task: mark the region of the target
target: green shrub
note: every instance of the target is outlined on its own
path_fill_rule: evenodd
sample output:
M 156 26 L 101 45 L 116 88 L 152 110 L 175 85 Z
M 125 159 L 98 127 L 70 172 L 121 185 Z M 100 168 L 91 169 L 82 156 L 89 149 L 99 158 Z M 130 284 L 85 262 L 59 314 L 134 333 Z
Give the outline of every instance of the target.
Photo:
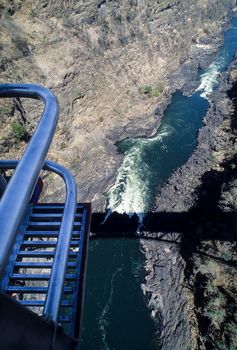
M 222 254 L 222 258 L 226 261 L 231 261 L 233 258 L 232 252 L 230 251 L 224 251 Z
M 219 329 L 221 325 L 224 321 L 226 317 L 226 301 L 222 293 L 217 290 L 219 289 L 216 289 L 216 294 L 212 295 L 210 300 L 209 300 L 205 306 L 204 311 L 204 315 L 209 318 L 214 326 Z
M 152 86 L 148 85 L 143 85 L 145 86 L 141 86 L 139 89 L 139 92 L 142 94 L 146 95 L 150 97 L 152 92 Z
M 11 125 L 12 131 L 14 138 L 18 140 L 19 141 L 26 138 L 28 134 L 24 126 L 22 125 L 17 121 L 13 121 Z
M 66 143 L 65 142 L 61 142 L 60 146 L 61 150 L 64 150 L 66 147 Z
M 144 85 L 139 88 L 139 92 L 144 95 L 145 95 L 150 98 L 151 97 L 159 97 L 162 92 L 163 92 L 164 88 L 164 86 L 162 82 L 158 82 L 153 88 L 151 85 Z

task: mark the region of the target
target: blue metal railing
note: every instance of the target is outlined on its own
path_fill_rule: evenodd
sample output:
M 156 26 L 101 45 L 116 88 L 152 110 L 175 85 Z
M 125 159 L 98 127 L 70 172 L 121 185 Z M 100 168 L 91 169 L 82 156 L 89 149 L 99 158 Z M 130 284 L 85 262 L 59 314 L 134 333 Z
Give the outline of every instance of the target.
M 43 100 L 45 107 L 42 116 L 35 132 L 25 152 L 0 201 L 0 276 L 1 276 L 7 263 L 9 255 L 14 243 L 17 230 L 23 218 L 31 196 L 34 187 L 45 159 L 48 150 L 55 132 L 59 114 L 59 106 L 56 98 L 50 90 L 40 86 L 28 84 L 16 85 L 18 84 L 0 84 L 0 97 L 28 97 Z
M 30 198 L 41 169 L 52 171 L 56 173 L 63 178 L 66 188 L 66 198 L 61 225 L 48 288 L 44 310 L 44 315 L 48 318 L 56 322 L 60 305 L 67 265 L 67 262 L 76 209 L 77 195 L 76 185 L 74 179 L 68 170 L 62 166 L 49 161 L 44 161 L 48 149 L 52 140 L 55 130 L 59 112 L 57 100 L 53 94 L 45 88 L 34 85 L 0 85 L 0 97 L 30 97 L 43 100 L 45 104 L 45 108 L 39 124 L 21 160 L 19 161 L 0 161 L 0 169 L 16 169 L 15 173 L 7 186 L 0 203 L 0 274 L 3 274 L 5 267 L 7 263 L 13 247 L 18 228 L 24 216 L 26 210 L 29 204 Z

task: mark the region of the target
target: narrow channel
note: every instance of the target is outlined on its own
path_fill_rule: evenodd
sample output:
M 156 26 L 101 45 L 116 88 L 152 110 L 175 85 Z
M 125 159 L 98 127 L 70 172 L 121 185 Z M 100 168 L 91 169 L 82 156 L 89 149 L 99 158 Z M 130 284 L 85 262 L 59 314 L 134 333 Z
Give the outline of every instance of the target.
M 118 170 L 116 182 L 108 192 L 108 208 L 119 213 L 137 214 L 141 221 L 144 214 L 152 209 L 154 199 L 160 187 L 167 179 L 175 169 L 185 163 L 196 147 L 196 138 L 198 130 L 202 125 L 202 121 L 208 109 L 208 94 L 218 87 L 218 77 L 230 64 L 237 50 L 237 18 L 232 18 L 231 27 L 224 34 L 224 41 L 211 65 L 204 71 L 200 71 L 198 78 L 200 82 L 198 89 L 190 96 L 184 96 L 182 91 L 177 91 L 173 94 L 171 102 L 165 111 L 160 125 L 155 136 L 151 138 L 132 138 L 121 141 L 118 145 L 118 149 L 124 156 L 123 163 Z M 137 241 L 123 238 L 124 239 L 108 239 L 92 241 L 90 245 L 83 327 L 81 347 L 82 350 L 151 350 L 160 349 L 159 338 L 159 321 L 151 318 L 146 299 L 142 294 L 141 285 L 144 281 L 144 256 Z

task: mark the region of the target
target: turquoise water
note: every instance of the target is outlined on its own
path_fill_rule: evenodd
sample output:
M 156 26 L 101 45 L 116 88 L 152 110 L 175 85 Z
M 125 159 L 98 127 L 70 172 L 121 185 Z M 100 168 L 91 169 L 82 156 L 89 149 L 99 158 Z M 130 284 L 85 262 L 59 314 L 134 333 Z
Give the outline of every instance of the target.
M 225 32 L 223 45 L 220 49 L 216 58 L 207 70 L 199 72 L 200 85 L 194 94 L 190 97 L 184 96 L 180 90 L 173 94 L 171 103 L 167 108 L 157 133 L 153 138 L 133 138 L 124 140 L 118 144 L 118 149 L 124 156 L 124 160 L 118 171 L 116 181 L 108 193 L 108 208 L 121 213 L 125 212 L 130 214 L 139 213 L 141 220 L 144 213 L 152 209 L 155 194 L 174 169 L 183 164 L 188 158 L 196 147 L 196 137 L 198 130 L 202 125 L 202 120 L 208 109 L 208 96 L 218 85 L 219 73 L 225 70 L 229 65 L 237 49 L 237 18 L 233 18 L 232 23 L 233 27 Z M 90 247 L 82 338 L 81 350 L 158 350 L 161 346 L 154 340 L 159 339 L 159 325 L 151 318 L 146 299 L 143 295 L 140 285 L 144 282 L 144 257 L 140 250 L 139 242 L 126 239 L 104 239 L 90 242 Z
M 85 303 L 85 311 L 83 323 L 84 330 L 82 336 L 81 350 L 107 350 L 111 349 L 128 350 L 142 350 L 147 349 L 154 350 L 159 348 L 155 341 L 156 326 L 151 318 L 140 286 L 141 282 L 144 278 L 144 271 L 143 266 L 144 258 L 142 254 L 139 250 L 138 244 L 135 240 L 121 239 L 107 239 L 94 241 L 90 243 L 87 284 Z

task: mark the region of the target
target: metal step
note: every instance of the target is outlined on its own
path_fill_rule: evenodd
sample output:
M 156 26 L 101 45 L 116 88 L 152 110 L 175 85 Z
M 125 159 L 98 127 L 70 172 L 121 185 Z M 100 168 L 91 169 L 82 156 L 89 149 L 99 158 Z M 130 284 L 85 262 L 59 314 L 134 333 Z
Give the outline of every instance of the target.
M 29 286 L 9 286 L 6 288 L 6 292 L 9 293 L 35 294 L 46 294 L 48 289 L 47 287 Z M 73 287 L 67 286 L 65 286 L 64 289 L 63 293 L 66 294 L 72 294 L 74 290 Z
M 57 238 L 59 233 L 58 231 L 29 231 L 27 230 L 24 235 L 24 237 L 28 237 L 43 238 Z M 76 237 L 80 236 L 81 231 L 73 231 L 72 233 L 72 237 Z
M 30 230 L 36 229 L 47 230 L 51 231 L 52 230 L 59 230 L 60 228 L 61 222 L 34 222 L 30 221 L 28 225 L 28 228 L 32 229 Z M 74 230 L 76 229 L 80 229 L 81 227 L 81 223 L 79 222 L 75 222 L 74 225 Z
M 68 323 L 72 321 L 72 315 L 60 315 L 59 318 L 59 322 L 62 323 Z
M 32 210 L 34 213 L 37 212 L 43 212 L 47 211 L 49 213 L 59 213 L 63 211 L 64 209 L 64 205 L 58 204 L 59 205 L 42 204 L 38 204 L 33 207 Z M 84 210 L 84 206 L 82 205 L 78 205 L 76 211 L 77 213 Z
M 32 213 L 30 216 L 30 220 L 33 221 L 61 221 L 62 217 L 62 213 L 49 213 L 47 212 L 43 213 L 39 213 L 35 212 L 37 213 Z M 78 221 L 82 219 L 83 215 L 84 214 L 78 213 L 80 214 L 75 214 L 75 221 Z
M 64 208 L 64 203 L 39 203 L 35 205 L 34 204 L 33 209 L 44 208 L 46 209 L 51 208 Z M 83 208 L 84 210 L 85 206 L 85 203 L 77 203 L 77 208 Z
M 31 257 L 48 258 L 53 258 L 55 253 L 54 251 L 26 251 L 22 250 L 18 252 L 18 257 Z M 78 252 L 69 252 L 69 257 L 74 258 L 76 258 L 78 256 Z
M 15 268 L 28 268 L 35 269 L 33 268 L 45 269 L 53 267 L 51 262 L 15 262 L 14 267 Z M 69 267 L 67 268 L 76 268 L 77 266 L 77 262 L 68 262 L 67 266 Z
M 43 300 L 18 300 L 22 306 L 23 305 L 29 307 L 44 307 L 45 301 Z M 61 306 L 64 307 L 68 307 L 72 306 L 72 302 L 69 300 L 62 300 L 61 302 Z
M 56 247 L 57 243 L 57 240 L 53 241 L 30 241 L 26 240 L 21 243 L 21 248 L 25 247 L 26 248 L 46 248 Z M 72 240 L 70 244 L 71 247 L 78 247 L 80 243 L 80 240 Z
M 37 281 L 46 281 L 50 279 L 50 274 L 26 274 L 16 273 L 12 273 L 10 276 L 10 280 L 21 280 L 26 281 L 24 280 Z M 65 280 L 75 280 L 76 276 L 76 274 L 66 274 L 65 276 Z
M 49 213 L 48 211 L 44 213 L 38 212 L 40 213 L 36 212 L 33 212 L 30 216 L 30 218 L 41 218 L 39 219 L 51 217 L 52 218 L 60 218 L 61 220 L 62 216 L 62 213 Z M 82 218 L 83 214 L 79 213 L 76 213 L 75 216 L 75 218 Z

